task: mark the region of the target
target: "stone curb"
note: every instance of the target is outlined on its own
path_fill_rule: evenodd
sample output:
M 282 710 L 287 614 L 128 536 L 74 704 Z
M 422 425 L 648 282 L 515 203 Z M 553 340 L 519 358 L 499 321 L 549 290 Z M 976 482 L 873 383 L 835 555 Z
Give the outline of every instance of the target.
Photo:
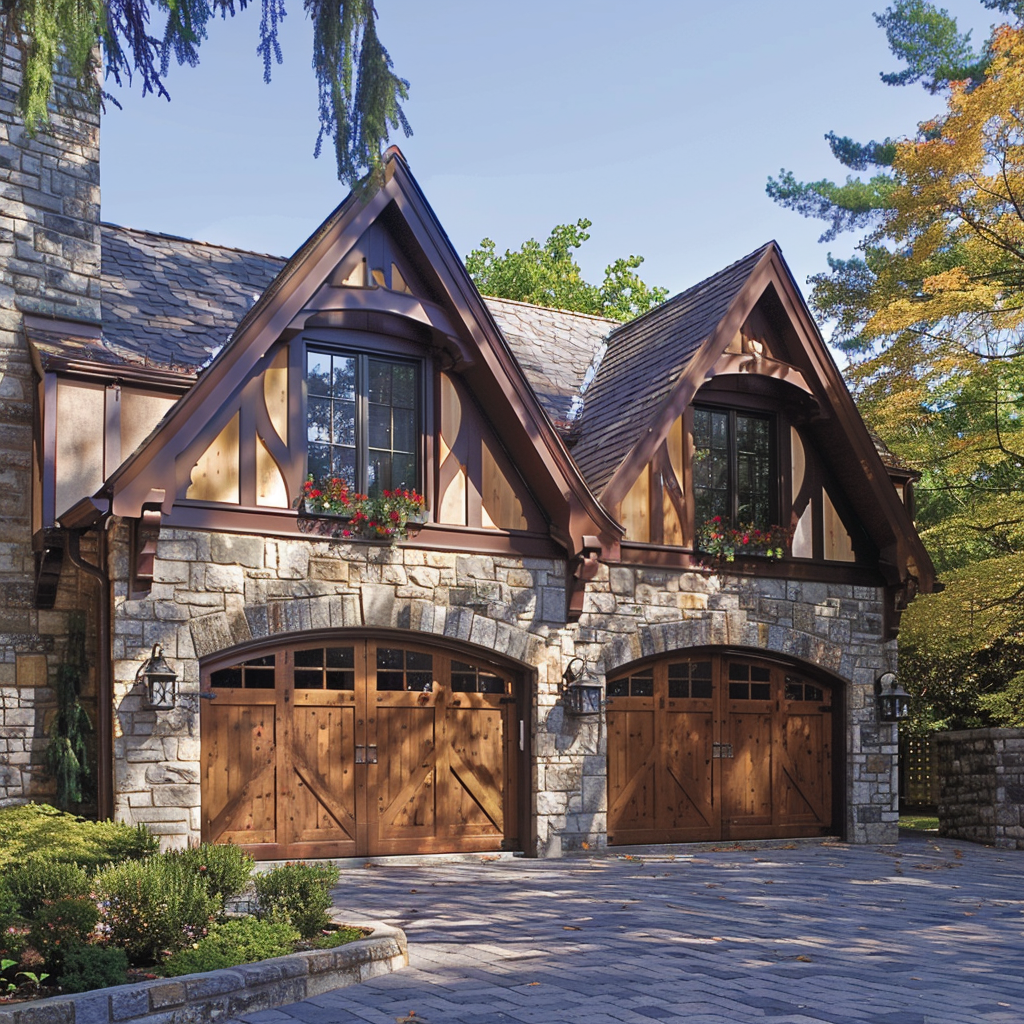
M 303 952 L 228 969 L 126 985 L 69 996 L 56 996 L 0 1010 L 0 1024 L 200 1024 L 270 1009 L 345 987 L 400 969 L 408 964 L 407 940 L 403 931 L 380 922 L 366 922 L 364 926 L 374 928 L 371 936 L 334 949 Z

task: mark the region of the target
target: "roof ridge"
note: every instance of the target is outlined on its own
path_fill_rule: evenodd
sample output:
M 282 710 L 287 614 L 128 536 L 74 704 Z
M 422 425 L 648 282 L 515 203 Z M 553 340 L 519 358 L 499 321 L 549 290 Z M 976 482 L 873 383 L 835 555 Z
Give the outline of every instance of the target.
M 100 228 L 109 228 L 124 232 L 156 238 L 160 238 L 229 251 L 247 255 L 287 262 L 288 257 L 281 256 L 249 249 L 187 237 L 171 233 L 127 226 L 101 220 Z
M 661 303 L 637 317 L 620 325 L 623 328 L 635 326 L 646 318 L 659 311 L 663 311 L 679 300 L 696 292 L 713 280 L 727 273 L 746 261 L 762 256 L 767 249 L 773 246 L 781 255 L 781 250 L 776 241 L 772 239 L 749 253 L 725 266 L 685 289 L 668 298 Z
M 556 313 L 560 313 L 619 325 L 623 322 L 613 318 L 590 313 L 531 303 L 499 296 L 492 296 L 481 293 L 486 302 L 494 301 L 510 303 L 532 309 L 536 309 Z

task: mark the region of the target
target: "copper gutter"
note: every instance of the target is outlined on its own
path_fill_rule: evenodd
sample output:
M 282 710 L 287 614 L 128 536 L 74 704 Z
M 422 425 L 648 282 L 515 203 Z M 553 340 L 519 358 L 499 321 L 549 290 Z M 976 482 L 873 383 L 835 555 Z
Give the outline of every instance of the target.
M 98 658 L 97 671 L 97 817 L 102 820 L 112 819 L 114 810 L 113 778 L 113 691 L 111 645 L 111 588 L 109 576 L 105 569 L 107 550 L 106 532 L 102 528 L 97 531 L 99 567 L 82 559 L 80 551 L 81 530 L 67 530 L 67 553 L 72 563 L 80 570 L 97 580 L 101 589 L 97 615 Z

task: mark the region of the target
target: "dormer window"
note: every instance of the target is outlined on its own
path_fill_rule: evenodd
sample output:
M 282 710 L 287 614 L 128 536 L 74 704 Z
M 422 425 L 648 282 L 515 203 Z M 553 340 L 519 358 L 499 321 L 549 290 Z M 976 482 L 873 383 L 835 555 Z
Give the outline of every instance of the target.
M 693 414 L 693 487 L 697 527 L 718 515 L 733 526 L 750 524 L 766 530 L 774 521 L 775 475 L 773 471 L 773 423 L 771 417 L 744 412 L 697 407 Z
M 307 353 L 306 372 L 307 410 L 307 471 L 317 480 L 335 477 L 345 480 L 354 490 L 373 495 L 385 489 L 420 487 L 418 451 L 420 446 L 419 363 L 389 358 L 382 355 L 309 349 Z

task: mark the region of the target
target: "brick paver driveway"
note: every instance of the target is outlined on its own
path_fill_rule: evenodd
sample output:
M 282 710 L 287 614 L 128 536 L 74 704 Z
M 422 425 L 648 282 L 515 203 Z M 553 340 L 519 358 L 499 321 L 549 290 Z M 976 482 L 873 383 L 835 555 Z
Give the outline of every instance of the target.
M 363 1024 L 490 1024 L 498 1022 L 549 1024 L 713 1024 L 930 1024 L 1023 1023 L 1024 1017 L 1024 854 L 915 836 L 891 848 L 791 844 L 767 849 L 721 849 L 630 859 L 612 855 L 556 861 L 506 861 L 350 869 L 343 873 L 338 902 L 358 917 L 381 918 L 407 929 L 410 968 L 365 984 L 244 1018 L 254 1024 Z

